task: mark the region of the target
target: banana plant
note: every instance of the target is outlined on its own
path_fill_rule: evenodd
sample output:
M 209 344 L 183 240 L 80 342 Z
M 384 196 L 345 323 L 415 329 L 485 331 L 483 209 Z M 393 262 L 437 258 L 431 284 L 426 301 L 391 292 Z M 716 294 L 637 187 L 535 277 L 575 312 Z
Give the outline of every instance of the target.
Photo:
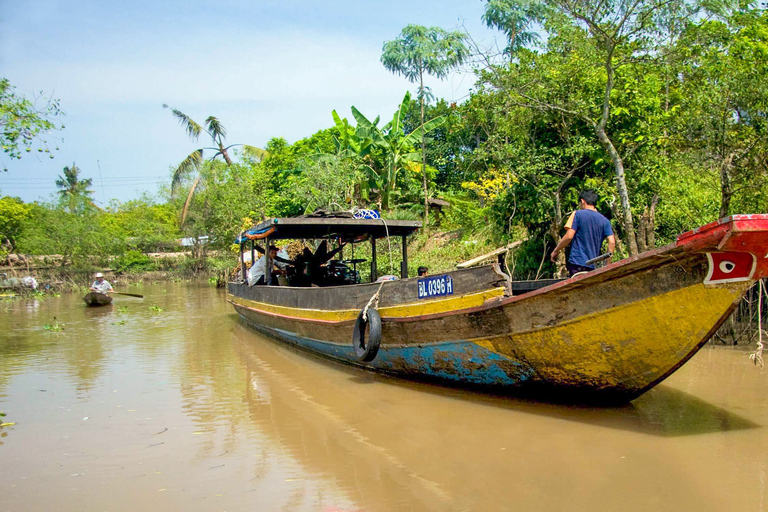
M 391 121 L 381 128 L 377 126 L 379 118 L 372 122 L 365 117 L 359 110 L 352 106 L 351 110 L 357 122 L 356 135 L 364 139 L 369 137 L 372 142 L 372 146 L 379 150 L 383 156 L 383 161 L 380 166 L 368 165 L 366 171 L 379 190 L 382 210 L 391 210 L 391 199 L 396 186 L 398 173 L 404 166 L 406 162 L 415 162 L 419 160 L 421 152 L 415 150 L 415 144 L 421 140 L 423 136 L 437 128 L 445 122 L 447 116 L 440 116 L 424 123 L 409 133 L 404 133 L 403 122 L 411 101 L 410 92 L 407 92 Z
M 333 137 L 337 156 L 355 161 L 359 172 L 366 178 L 359 182 L 361 197 L 368 201 L 371 189 L 382 190 L 382 183 L 378 174 L 374 169 L 375 163 L 371 152 L 375 147 L 369 130 L 352 126 L 346 118 L 342 119 L 334 109 L 332 115 L 335 125 L 339 133 L 339 137 Z M 372 124 L 376 125 L 380 121 L 378 116 Z
M 350 124 L 346 118 L 342 119 L 334 109 L 332 115 L 335 125 L 340 134 L 339 138 L 334 137 L 334 143 L 338 155 L 342 157 L 359 157 L 364 158 L 369 155 L 372 148 L 373 141 L 369 134 L 364 130 L 357 129 Z M 373 124 L 378 124 L 380 118 L 376 117 Z

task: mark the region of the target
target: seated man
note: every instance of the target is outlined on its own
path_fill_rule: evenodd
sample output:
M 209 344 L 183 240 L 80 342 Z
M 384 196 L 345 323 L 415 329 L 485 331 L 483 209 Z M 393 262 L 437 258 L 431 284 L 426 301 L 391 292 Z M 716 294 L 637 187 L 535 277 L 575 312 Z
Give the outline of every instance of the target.
M 278 248 L 274 246 L 269 246 L 268 255 L 263 255 L 250 267 L 248 274 L 248 284 L 249 286 L 266 284 L 266 277 L 268 260 L 271 266 L 278 265 L 283 265 L 283 268 L 275 269 L 271 269 L 270 285 L 279 286 L 277 275 L 285 272 L 284 269 L 285 263 L 278 262 L 274 261 L 278 254 Z
M 109 292 L 114 291 L 110 283 L 104 279 L 103 273 L 99 272 L 95 274 L 95 280 L 90 287 L 90 291 L 93 291 L 107 295 Z

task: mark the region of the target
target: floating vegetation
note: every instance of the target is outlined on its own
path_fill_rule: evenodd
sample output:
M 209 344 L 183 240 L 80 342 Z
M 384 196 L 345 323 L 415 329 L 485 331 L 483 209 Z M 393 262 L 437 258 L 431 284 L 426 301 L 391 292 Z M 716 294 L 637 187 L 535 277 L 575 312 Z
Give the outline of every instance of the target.
M 47 331 L 54 332 L 59 332 L 64 330 L 64 325 L 66 324 L 59 324 L 56 318 L 57 317 L 53 317 L 54 323 L 52 324 L 45 324 L 43 328 Z
M 2 419 L 7 415 L 4 412 L 0 411 L 0 428 L 10 426 L 12 426 L 16 424 L 12 422 L 6 422 Z
M 117 312 L 120 313 L 126 313 L 128 310 L 128 306 L 118 306 L 117 308 Z
M 166 309 L 158 306 L 152 305 L 148 309 L 152 312 L 158 313 L 156 312 L 162 312 Z
M 119 320 L 121 321 L 113 322 L 112 325 L 122 325 L 126 324 L 126 320 Z

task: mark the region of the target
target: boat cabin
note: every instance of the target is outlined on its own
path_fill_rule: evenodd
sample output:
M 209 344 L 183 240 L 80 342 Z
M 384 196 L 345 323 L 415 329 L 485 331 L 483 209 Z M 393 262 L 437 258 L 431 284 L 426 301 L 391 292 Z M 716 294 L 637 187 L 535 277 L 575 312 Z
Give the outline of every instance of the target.
M 376 282 L 380 277 L 377 270 L 377 249 L 392 244 L 401 243 L 400 281 L 408 278 L 408 255 L 407 238 L 421 227 L 420 221 L 377 219 L 361 219 L 325 216 L 320 217 L 270 218 L 241 233 L 237 241 L 240 245 L 242 275 L 240 280 L 247 283 L 247 272 L 243 255 L 250 249 L 252 263 L 257 259 L 256 252 L 264 253 L 265 249 L 279 240 L 323 240 L 314 252 L 307 248 L 293 260 L 284 260 L 278 255 L 277 262 L 288 263 L 288 285 L 295 288 L 318 287 L 328 287 L 367 284 L 361 280 L 360 271 L 361 265 L 370 265 L 370 283 Z M 502 271 L 499 263 L 444 272 L 445 280 L 464 283 L 465 291 L 475 291 L 494 286 L 503 286 L 509 295 L 524 294 L 560 281 L 560 279 L 542 279 L 534 281 L 514 281 Z M 355 256 L 355 247 L 362 243 L 370 245 L 370 260 Z M 429 276 L 424 282 L 426 287 L 433 280 L 439 280 L 438 276 Z M 270 276 L 266 275 L 265 282 L 270 283 Z M 268 264 L 267 272 L 271 272 L 272 265 Z M 241 291 L 249 296 L 253 292 Z M 344 255 L 349 259 L 334 257 Z
M 389 238 L 389 243 L 400 243 L 402 248 L 402 260 L 400 264 L 400 279 L 408 278 L 407 238 L 422 226 L 420 221 L 373 219 L 359 219 L 343 217 L 303 217 L 299 218 L 271 218 L 242 233 L 239 238 L 241 253 L 242 279 L 247 279 L 244 257 L 245 252 L 250 248 L 252 261 L 256 261 L 256 251 L 262 252 L 277 240 L 299 240 L 303 239 L 322 240 L 314 252 L 305 247 L 303 253 L 288 262 L 278 257 L 277 262 L 290 263 L 288 276 L 289 285 L 297 287 L 346 285 L 361 284 L 358 265 L 370 264 L 371 283 L 379 278 L 377 271 L 377 241 Z M 370 261 L 355 257 L 355 245 L 369 242 L 371 249 Z M 348 259 L 333 257 L 346 251 Z M 272 265 L 267 264 L 267 272 L 271 272 Z M 266 275 L 265 281 L 270 283 L 270 276 Z

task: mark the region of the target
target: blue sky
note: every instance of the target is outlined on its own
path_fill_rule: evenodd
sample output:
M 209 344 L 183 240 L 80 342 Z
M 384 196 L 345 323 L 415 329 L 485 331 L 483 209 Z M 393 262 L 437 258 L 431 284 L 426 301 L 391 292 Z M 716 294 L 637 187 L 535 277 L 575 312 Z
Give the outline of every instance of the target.
M 0 193 L 30 201 L 49 197 L 64 166 L 76 162 L 84 178 L 93 178 L 96 202 L 104 203 L 114 198 L 124 201 L 137 197 L 141 192 L 155 192 L 159 183 L 167 183 L 171 168 L 204 142 L 193 143 L 162 104 L 167 103 L 201 123 L 210 115 L 216 116 L 228 130 L 227 141 L 263 147 L 271 137 L 281 136 L 292 142 L 332 125 L 331 110 L 351 119 L 350 105 L 371 116 L 390 117 L 406 90 L 414 90 L 413 84 L 386 71 L 379 61 L 383 42 L 396 38 L 408 23 L 454 29 L 463 25 L 480 45 L 489 46 L 502 35 L 482 25 L 483 0 L 377 1 L 141 1 L 126 2 L 31 0 L 0 0 L 0 75 L 7 78 L 28 98 L 40 90 L 61 100 L 66 129 L 55 134 L 52 146 L 60 146 L 54 159 L 28 154 L 18 161 L 2 157 L 8 172 L 0 174 Z M 461 102 L 475 84 L 471 70 L 466 69 L 441 82 L 433 78 L 428 82 L 436 96 Z

